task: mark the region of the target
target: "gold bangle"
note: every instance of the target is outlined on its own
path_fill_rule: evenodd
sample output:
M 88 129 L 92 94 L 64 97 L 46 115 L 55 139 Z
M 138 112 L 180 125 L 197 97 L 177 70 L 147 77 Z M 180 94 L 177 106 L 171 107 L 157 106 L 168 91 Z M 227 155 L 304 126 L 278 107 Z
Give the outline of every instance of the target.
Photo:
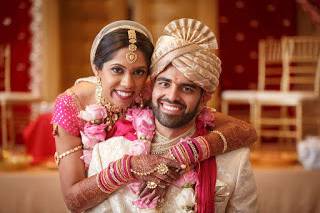
M 191 140 L 188 140 L 187 142 L 191 149 L 193 153 L 195 161 L 198 162 L 199 158 L 198 152 L 197 151 L 194 145 Z
M 207 159 L 210 157 L 210 148 L 208 143 L 206 139 L 202 136 L 199 136 L 195 138 L 198 142 L 200 146 L 203 153 L 202 155 L 202 159 L 200 160 Z
M 186 161 L 187 165 L 190 165 L 191 164 L 191 160 L 189 155 L 185 149 L 180 143 L 178 146 L 180 150 L 180 153 L 182 153 Z
M 100 174 L 99 172 L 96 176 L 96 183 L 99 189 L 103 192 L 107 194 L 111 193 L 110 192 L 110 191 L 107 190 L 101 185 L 100 180 L 100 176 L 99 178 Z
M 217 130 L 213 130 L 212 132 L 218 134 L 222 140 L 223 142 L 223 149 L 222 153 L 225 153 L 227 149 L 227 141 L 225 137 L 221 132 Z
M 55 152 L 54 157 L 57 167 L 58 166 L 62 158 L 63 158 L 79 150 L 83 147 L 82 143 L 81 145 L 75 147 L 75 148 L 68 150 L 67 151 L 62 153 L 63 154 L 59 154 L 58 152 Z
M 116 171 L 119 176 L 119 178 L 120 178 L 122 182 L 126 180 L 127 179 L 124 175 L 123 172 L 124 174 L 124 169 L 121 165 L 121 160 L 117 160 L 119 161 L 116 161 Z
M 171 159 L 177 161 L 177 160 L 173 154 L 171 149 L 169 149 L 169 155 Z

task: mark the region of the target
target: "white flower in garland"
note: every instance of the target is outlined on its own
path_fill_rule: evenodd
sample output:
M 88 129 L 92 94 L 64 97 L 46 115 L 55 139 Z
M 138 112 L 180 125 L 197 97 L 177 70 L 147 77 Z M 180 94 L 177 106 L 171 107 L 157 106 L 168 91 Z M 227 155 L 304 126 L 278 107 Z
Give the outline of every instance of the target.
M 177 195 L 175 199 L 176 203 L 179 207 L 179 212 L 185 212 L 189 213 L 194 212 L 195 205 L 196 203 L 195 192 L 192 186 L 187 188 L 183 188 L 179 194 Z

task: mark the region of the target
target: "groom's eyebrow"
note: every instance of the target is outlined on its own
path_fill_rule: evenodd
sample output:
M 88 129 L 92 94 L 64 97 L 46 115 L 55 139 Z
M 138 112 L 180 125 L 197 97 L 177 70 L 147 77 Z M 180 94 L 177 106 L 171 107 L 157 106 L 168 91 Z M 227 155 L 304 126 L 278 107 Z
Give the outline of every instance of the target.
M 192 83 L 182 83 L 181 86 L 187 86 L 193 88 L 197 88 L 197 85 L 196 85 Z
M 171 82 L 171 80 L 167 78 L 163 77 L 160 77 L 156 79 L 156 81 L 160 81 Z

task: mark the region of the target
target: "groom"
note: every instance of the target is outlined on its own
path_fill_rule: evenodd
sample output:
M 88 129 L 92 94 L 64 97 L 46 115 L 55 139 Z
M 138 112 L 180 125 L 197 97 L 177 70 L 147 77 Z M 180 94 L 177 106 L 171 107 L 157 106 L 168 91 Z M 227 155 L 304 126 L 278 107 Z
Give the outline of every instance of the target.
M 157 134 L 152 143 L 165 143 L 176 144 L 173 140 L 177 140 L 176 145 L 181 137 L 191 136 L 195 136 L 203 134 L 199 128 L 195 120 L 196 116 L 205 105 L 210 96 L 216 89 L 221 71 L 220 60 L 214 53 L 214 49 L 217 49 L 217 43 L 214 35 L 209 28 L 197 20 L 189 19 L 181 19 L 170 22 L 164 29 L 164 33 L 159 39 L 156 45 L 152 60 L 151 79 L 154 83 L 152 95 L 152 108 L 156 118 L 155 125 L 156 123 Z M 173 158 L 181 162 L 186 163 L 201 159 L 202 161 L 198 172 L 199 176 L 196 195 L 198 212 L 220 212 L 257 212 L 256 205 L 257 195 L 255 182 L 249 160 L 249 148 L 243 148 L 213 158 L 198 154 L 205 153 L 205 150 L 199 141 L 189 141 L 181 145 L 174 149 L 170 149 L 170 153 Z M 212 131 L 216 133 L 224 143 L 226 139 L 220 131 Z

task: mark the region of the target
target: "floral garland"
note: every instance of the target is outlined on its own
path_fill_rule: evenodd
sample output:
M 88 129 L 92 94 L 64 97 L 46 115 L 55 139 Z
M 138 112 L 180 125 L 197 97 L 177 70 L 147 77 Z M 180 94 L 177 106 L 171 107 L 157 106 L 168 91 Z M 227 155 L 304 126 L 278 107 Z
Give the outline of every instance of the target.
M 136 108 L 131 108 L 127 110 L 125 120 L 118 120 L 115 124 L 112 136 L 123 136 L 132 141 L 133 143 L 128 154 L 132 155 L 149 154 L 151 150 L 151 143 L 155 133 L 154 115 L 150 109 Z M 91 160 L 93 147 L 98 143 L 105 141 L 108 137 L 107 125 L 104 122 L 108 114 L 104 106 L 96 104 L 93 104 L 86 107 L 84 111 L 80 111 L 79 117 L 86 121 L 83 131 L 80 132 L 84 149 L 82 158 L 87 168 L 89 165 Z M 194 187 L 198 182 L 197 173 L 192 170 L 184 174 L 175 184 L 183 189 L 175 198 L 176 202 L 179 206 L 179 207 L 187 212 L 192 212 L 195 206 L 196 202 Z M 196 122 L 196 126 L 198 134 L 204 134 L 208 130 L 212 130 L 214 126 L 214 114 L 215 110 L 205 107 L 201 111 L 197 117 Z M 151 209 L 156 208 L 158 201 L 158 197 L 149 203 L 144 199 L 139 199 L 133 202 L 134 205 L 142 209 Z M 128 184 L 129 189 L 136 194 L 141 183 L 139 182 Z M 188 139 L 186 138 L 180 140 L 182 141 Z
M 125 136 L 128 140 L 133 140 L 134 144 L 129 154 L 131 155 L 146 154 L 150 152 L 151 145 L 151 141 L 154 135 L 155 131 L 154 117 L 150 109 L 135 108 L 131 108 L 127 110 L 126 117 L 125 121 L 120 119 L 116 122 L 111 130 L 107 127 L 110 127 L 104 122 L 108 116 L 107 110 L 103 105 L 94 104 L 86 106 L 85 110 L 80 111 L 79 117 L 85 121 L 84 130 L 80 132 L 82 141 L 84 149 L 82 158 L 87 168 L 90 163 L 92 151 L 94 146 L 96 144 L 106 140 L 110 134 L 106 134 L 110 131 L 113 133 L 112 136 Z M 126 134 L 130 132 L 130 128 L 128 128 L 128 125 L 133 126 L 135 134 Z
M 83 143 L 83 154 L 81 158 L 84 162 L 86 166 L 86 169 L 89 165 L 92 157 L 92 152 L 94 145 L 106 139 L 106 132 L 105 130 L 107 126 L 103 121 L 107 116 L 107 112 L 106 108 L 101 105 L 96 104 L 92 104 L 85 107 L 85 110 L 80 111 L 79 116 L 79 117 L 85 121 L 86 121 L 83 131 L 80 131 L 82 143 Z

